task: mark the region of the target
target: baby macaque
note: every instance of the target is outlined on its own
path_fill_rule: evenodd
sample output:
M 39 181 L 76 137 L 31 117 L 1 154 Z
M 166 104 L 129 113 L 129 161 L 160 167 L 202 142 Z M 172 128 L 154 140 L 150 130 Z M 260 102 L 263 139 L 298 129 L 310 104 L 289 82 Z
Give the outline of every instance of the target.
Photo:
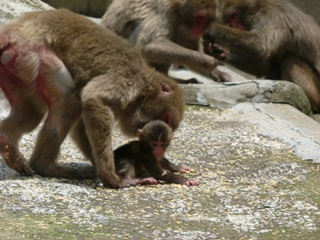
M 116 171 L 119 176 L 126 179 L 135 179 L 137 184 L 156 184 L 158 180 L 161 180 L 170 183 L 176 183 L 189 186 L 197 186 L 198 182 L 194 180 L 190 180 L 180 175 L 175 174 L 172 172 L 186 172 L 191 169 L 185 165 L 177 165 L 172 163 L 167 159 L 164 156 L 165 151 L 169 145 L 172 137 L 172 130 L 164 121 L 156 120 L 148 123 L 141 129 L 139 129 L 137 133 L 139 140 L 133 141 L 118 148 L 114 152 L 114 158 Z

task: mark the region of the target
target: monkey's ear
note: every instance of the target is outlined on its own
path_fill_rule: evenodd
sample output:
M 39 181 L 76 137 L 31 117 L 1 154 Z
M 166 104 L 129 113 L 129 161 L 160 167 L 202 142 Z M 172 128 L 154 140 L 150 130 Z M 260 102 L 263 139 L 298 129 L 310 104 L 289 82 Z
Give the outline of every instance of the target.
M 142 131 L 143 130 L 139 129 L 137 131 L 137 136 L 140 141 L 142 137 Z
M 162 83 L 161 86 L 161 94 L 170 95 L 173 91 L 172 87 L 165 83 Z

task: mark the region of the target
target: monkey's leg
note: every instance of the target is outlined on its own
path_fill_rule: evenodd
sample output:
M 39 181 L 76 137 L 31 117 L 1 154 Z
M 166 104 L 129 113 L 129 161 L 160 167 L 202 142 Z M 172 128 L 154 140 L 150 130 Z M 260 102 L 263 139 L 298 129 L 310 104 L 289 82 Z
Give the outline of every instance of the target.
M 312 109 L 314 113 L 320 113 L 320 74 L 309 64 L 303 60 L 297 57 L 292 54 L 287 54 L 283 59 L 281 66 L 282 74 L 281 79 L 287 80 L 292 82 L 300 86 L 305 92 L 310 102 Z
M 81 108 L 78 97 L 76 93 L 71 93 L 66 96 L 64 100 L 49 107 L 49 111 L 48 116 L 37 138 L 35 149 L 31 156 L 30 163 L 31 168 L 37 173 L 44 176 L 53 177 L 76 178 L 95 178 L 95 170 L 90 167 L 82 169 L 76 169 L 71 167 L 58 165 L 56 161 L 60 150 L 60 146 L 72 125 L 80 116 L 81 112 Z
M 19 141 L 22 135 L 33 130 L 40 122 L 43 116 L 43 113 L 35 108 L 31 107 L 33 103 L 27 99 L 21 97 L 21 100 L 17 99 L 16 103 L 11 109 L 10 115 L 0 123 L 0 152 L 4 160 L 5 160 L 9 167 L 20 173 L 20 174 L 29 176 L 33 174 L 27 162 L 24 157 L 20 152 L 18 147 Z
M 72 138 L 79 148 L 84 156 L 88 159 L 89 159 L 92 164 L 95 165 L 95 161 L 94 158 L 87 134 L 85 128 L 82 117 L 75 125 L 72 129 L 71 136 Z
M 75 87 L 74 80 L 62 61 L 47 47 L 43 47 L 38 55 L 40 60 L 39 74 L 35 80 L 40 87 L 37 88 L 37 93 L 44 99 L 48 106 L 48 113 L 47 118 L 43 126 L 38 135 L 35 148 L 30 159 L 30 165 L 33 170 L 40 175 L 54 177 L 77 178 L 91 178 L 95 177 L 95 171 L 93 168 L 89 167 L 82 169 L 77 169 L 66 166 L 57 165 L 56 160 L 60 150 L 60 145 L 64 140 L 72 125 L 76 123 L 79 119 L 81 114 L 81 104 L 78 91 Z

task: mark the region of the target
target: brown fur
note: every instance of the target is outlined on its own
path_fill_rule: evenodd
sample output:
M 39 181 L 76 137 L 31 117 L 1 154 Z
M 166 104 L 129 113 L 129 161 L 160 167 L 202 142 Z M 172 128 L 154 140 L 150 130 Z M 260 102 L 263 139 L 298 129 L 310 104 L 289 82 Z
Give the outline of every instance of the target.
M 122 187 L 132 184 L 121 180 L 116 174 L 114 168 L 111 135 L 113 123 L 117 120 L 124 133 L 131 136 L 135 136 L 138 129 L 151 120 L 160 119 L 166 121 L 175 131 L 182 119 L 184 110 L 184 101 L 182 91 L 175 82 L 151 69 L 142 58 L 128 43 L 111 32 L 98 26 L 85 18 L 66 10 L 53 10 L 25 14 L 0 27 L 0 85 L 11 105 L 11 114 L 0 123 L 0 152 L 9 166 L 23 174 L 30 175 L 30 170 L 18 148 L 19 140 L 24 133 L 33 130 L 39 123 L 48 110 L 48 115 L 44 125 L 39 133 L 35 148 L 30 159 L 30 166 L 37 173 L 45 176 L 78 178 L 95 177 L 95 169 L 75 169 L 58 165 L 55 161 L 58 156 L 60 145 L 71 128 L 72 136 L 85 156 L 95 165 L 98 175 L 103 183 L 116 187 Z
M 139 140 L 128 143 L 118 148 L 114 152 L 114 156 L 116 171 L 120 176 L 126 179 L 131 179 L 143 184 L 143 183 L 156 184 L 158 180 L 165 181 L 169 183 L 174 183 L 192 186 L 198 185 L 198 181 L 190 180 L 180 175 L 174 174 L 172 172 L 185 172 L 191 169 L 185 165 L 176 165 L 170 162 L 164 155 L 166 150 L 170 143 L 172 136 L 172 131 L 169 126 L 162 121 L 156 120 L 157 121 L 152 121 L 146 124 L 138 133 Z
M 222 15 L 222 19 L 226 26 L 220 25 L 213 25 L 204 35 L 204 47 L 207 53 L 211 54 L 217 58 L 224 60 L 243 70 L 260 77 L 264 76 L 270 79 L 291 81 L 299 85 L 306 93 L 310 101 L 314 113 L 320 113 L 320 28 L 313 19 L 287 1 L 271 0 L 225 0 Z
M 207 25 L 217 17 L 217 1 L 213 0 L 207 0 L 203 1 L 195 0 L 113 0 L 102 19 L 101 25 L 113 31 L 126 39 L 139 50 L 150 65 L 154 66 L 157 70 L 167 74 L 171 64 L 183 65 L 194 71 L 218 81 L 229 81 L 231 76 L 216 69 L 218 62 L 213 58 L 198 51 L 200 38 Z M 201 31 L 195 37 L 193 29 L 200 14 L 206 22 Z

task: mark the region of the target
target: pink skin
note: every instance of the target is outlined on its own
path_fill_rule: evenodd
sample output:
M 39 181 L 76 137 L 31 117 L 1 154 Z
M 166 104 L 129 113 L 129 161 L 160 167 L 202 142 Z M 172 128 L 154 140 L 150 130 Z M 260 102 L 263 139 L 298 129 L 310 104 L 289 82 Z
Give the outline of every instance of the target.
M 197 38 L 201 37 L 205 30 L 207 26 L 208 21 L 206 12 L 200 11 L 194 15 L 194 23 L 192 28 L 190 29 L 189 34 L 192 37 Z
M 191 186 L 197 186 L 200 184 L 195 180 L 189 180 L 185 182 L 184 185 Z
M 166 149 L 167 146 L 168 145 L 160 141 L 152 141 L 154 142 L 150 142 L 150 146 L 152 150 L 152 154 L 155 158 L 159 160 L 160 159 L 162 158 Z
M 137 185 L 141 184 L 143 185 L 147 184 L 148 185 L 153 185 L 158 184 L 158 181 L 152 177 L 148 177 L 146 178 L 139 178 L 132 180 L 134 181 L 132 185 L 134 186 Z
M 228 18 L 227 22 L 227 24 L 228 22 L 230 27 L 245 31 L 248 30 L 247 28 L 242 22 L 238 11 L 235 11 L 231 12 Z

